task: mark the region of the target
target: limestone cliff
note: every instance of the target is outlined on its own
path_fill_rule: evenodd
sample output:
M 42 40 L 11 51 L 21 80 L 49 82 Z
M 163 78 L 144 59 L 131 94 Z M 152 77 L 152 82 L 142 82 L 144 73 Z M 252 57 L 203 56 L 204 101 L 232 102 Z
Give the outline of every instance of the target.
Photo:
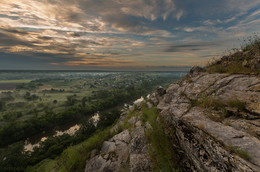
M 158 169 L 161 162 L 153 155 L 160 146 L 160 142 L 165 142 L 165 137 L 170 144 L 165 144 L 171 152 L 166 159 L 171 171 L 177 170 L 182 171 L 260 171 L 260 78 L 258 73 L 240 74 L 215 73 L 209 74 L 204 68 L 193 68 L 189 74 L 181 80 L 169 86 L 165 92 L 161 90 L 162 88 L 141 104 L 137 105 L 133 108 L 125 111 L 111 131 L 117 131 L 118 134 L 103 143 L 101 150 L 93 150 L 90 157 L 86 162 L 85 172 L 94 171 L 131 171 L 135 172 L 148 171 L 159 171 L 162 166 Z M 154 109 L 156 108 L 160 111 L 156 119 L 156 123 L 163 128 L 164 136 L 157 137 L 157 141 L 152 142 L 151 135 L 156 132 L 159 128 L 149 120 L 149 109 Z
M 209 74 L 205 73 L 200 73 L 196 76 L 188 75 L 187 78 L 177 83 L 172 84 L 167 90 L 167 92 L 159 101 L 158 107 L 161 111 L 161 117 L 166 121 L 167 125 L 176 131 L 175 134 L 179 144 L 190 162 L 184 168 L 189 168 L 193 171 L 260 171 L 260 80 L 260 76 L 250 75 Z

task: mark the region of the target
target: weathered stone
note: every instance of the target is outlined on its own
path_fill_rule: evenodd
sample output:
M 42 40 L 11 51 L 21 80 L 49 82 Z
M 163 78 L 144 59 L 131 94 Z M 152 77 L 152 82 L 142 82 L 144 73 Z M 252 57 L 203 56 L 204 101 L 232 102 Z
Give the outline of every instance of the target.
M 260 77 L 256 75 L 220 74 L 206 74 L 202 69 L 192 69 L 190 74 L 186 78 L 170 85 L 167 90 L 161 89 L 160 93 L 152 94 L 148 100 L 160 110 L 160 120 L 156 120 L 157 123 L 164 122 L 165 133 L 170 133 L 168 136 L 172 142 L 173 147 L 176 147 L 182 158 L 180 162 L 182 171 L 215 171 L 220 172 L 225 171 L 240 172 L 238 171 L 256 172 L 260 171 L 260 86 Z M 101 154 L 91 153 L 91 157 L 86 163 L 86 167 L 85 171 L 118 171 L 126 170 L 135 172 L 152 171 L 152 162 L 148 152 L 148 147 L 146 131 L 154 129 L 148 122 L 144 123 L 140 121 L 142 114 L 140 110 L 127 121 L 132 127 L 121 132 L 102 144 Z M 227 66 L 234 60 L 234 56 L 222 57 L 220 64 L 224 61 Z M 124 124 L 126 118 L 120 117 L 117 127 Z M 251 54 L 244 54 L 240 52 L 237 55 L 249 56 Z M 252 61 L 248 61 L 246 65 L 252 65 Z M 248 157 L 244 156 L 248 153 Z
M 94 156 L 96 157 L 89 159 L 91 160 L 87 160 L 85 168 L 85 172 L 102 172 L 104 168 L 107 164 L 107 163 L 111 163 L 109 162 L 108 162 L 100 156 Z
M 152 108 L 154 106 L 149 102 L 146 103 L 146 104 L 148 108 Z
M 148 127 L 152 127 L 147 125 L 143 126 L 140 120 L 139 120 L 141 113 L 139 113 L 138 116 L 133 116 L 128 122 L 135 125 L 135 129 L 130 131 L 131 130 L 127 129 L 114 136 L 108 141 L 104 142 L 101 149 L 100 154 L 96 155 L 92 155 L 90 159 L 86 161 L 85 172 L 99 172 L 103 171 L 108 172 L 120 172 L 129 169 L 129 171 L 151 171 L 151 161 L 149 156 L 148 151 L 145 135 L 145 130 Z
M 149 155 L 143 154 L 131 154 L 130 157 L 130 171 L 133 172 L 147 172 L 152 171 L 151 167 L 151 163 L 150 159 L 147 159 L 147 156 Z
M 95 149 L 91 151 L 90 159 L 91 158 L 92 158 L 96 155 L 97 151 L 97 149 Z
M 105 141 L 102 146 L 101 151 L 103 153 L 108 153 L 115 150 L 116 148 L 115 143 L 113 142 Z
M 132 138 L 132 139 L 130 143 L 130 154 L 134 154 L 132 153 L 138 154 L 143 153 L 147 153 L 148 151 L 146 143 L 145 136 L 144 128 L 141 126 L 137 127 L 136 128 L 131 134 Z
M 161 86 L 160 85 L 157 89 L 157 94 L 160 96 L 164 96 L 162 95 L 166 94 L 166 90 Z
M 251 69 L 260 69 L 260 56 L 257 56 L 251 60 Z
M 190 74 L 198 74 L 202 72 L 205 72 L 206 71 L 205 68 L 199 66 L 195 66 L 190 69 Z
M 127 129 L 111 138 L 110 141 L 116 142 L 117 141 L 121 141 L 127 143 L 129 143 L 131 139 L 131 137 L 128 129 Z
M 260 143 L 258 135 L 259 125 L 257 121 L 260 116 L 259 105 L 260 107 L 260 79 L 258 76 L 238 75 L 217 74 L 195 75 L 189 79 L 191 82 L 182 81 L 180 84 L 171 84 L 163 98 L 156 107 L 161 110 L 161 116 L 168 126 L 175 130 L 178 141 L 188 159 L 192 162 L 189 166 L 195 169 L 191 171 L 260 171 Z M 223 121 L 223 123 L 214 121 L 218 116 L 214 113 L 224 113 L 205 108 L 197 107 L 192 107 L 191 102 L 186 100 L 196 100 L 205 98 L 214 99 L 225 104 L 226 108 L 230 114 Z M 227 149 L 231 144 L 235 149 L 244 151 L 248 153 L 250 159 L 245 160 L 234 154 Z M 227 107 L 233 102 L 235 103 L 244 102 L 246 107 L 245 111 L 238 110 L 238 107 Z M 228 118 L 232 118 L 234 116 L 233 121 L 228 120 L 231 124 L 227 125 Z M 241 118 L 240 120 L 236 118 Z

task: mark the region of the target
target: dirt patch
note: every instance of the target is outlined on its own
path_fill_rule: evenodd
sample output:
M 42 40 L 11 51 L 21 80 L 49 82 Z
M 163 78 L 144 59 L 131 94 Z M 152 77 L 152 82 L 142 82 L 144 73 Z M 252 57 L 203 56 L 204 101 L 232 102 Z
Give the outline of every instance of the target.
M 48 90 L 52 88 L 54 88 L 50 85 L 42 85 L 44 86 L 40 86 L 39 89 L 42 90 Z

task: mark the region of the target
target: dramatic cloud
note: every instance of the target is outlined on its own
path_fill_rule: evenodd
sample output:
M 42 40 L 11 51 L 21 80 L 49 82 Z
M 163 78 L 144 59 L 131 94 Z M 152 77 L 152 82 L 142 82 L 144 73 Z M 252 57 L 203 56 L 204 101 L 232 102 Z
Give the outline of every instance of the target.
M 238 40 L 260 30 L 260 4 L 259 0 L 221 0 L 217 1 L 199 0 L 111 0 L 104 1 L 95 0 L 0 0 L 0 68 L 7 68 L 64 69 L 127 68 L 145 68 L 159 66 L 168 70 L 170 66 L 183 66 L 199 64 L 204 64 L 213 56 L 221 55 L 224 50 L 239 45 Z

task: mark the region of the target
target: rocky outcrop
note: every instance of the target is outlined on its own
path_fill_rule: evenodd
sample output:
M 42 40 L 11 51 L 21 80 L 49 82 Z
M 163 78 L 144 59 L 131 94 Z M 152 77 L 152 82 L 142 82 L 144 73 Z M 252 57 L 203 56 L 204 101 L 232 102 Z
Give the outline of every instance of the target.
M 86 162 L 85 172 L 112 171 L 130 171 L 134 172 L 153 171 L 153 160 L 150 156 L 148 149 L 150 145 L 147 142 L 147 131 L 153 130 L 149 124 L 141 120 L 142 114 L 141 106 L 145 106 L 148 108 L 155 106 L 160 110 L 160 119 L 155 121 L 161 123 L 167 136 L 171 142 L 172 146 L 176 149 L 180 171 L 216 171 L 220 172 L 227 171 L 238 172 L 242 171 L 251 172 L 260 172 L 260 77 L 256 74 L 221 74 L 217 73 L 211 74 L 206 73 L 204 68 L 194 67 L 188 75 L 178 82 L 171 84 L 166 91 L 161 87 L 147 99 L 145 103 L 140 103 L 128 111 L 123 113 L 117 124 L 111 130 L 111 132 L 116 131 L 124 126 L 122 131 L 103 143 L 102 148 L 91 152 L 91 156 Z M 233 56 L 227 56 L 222 58 L 221 63 L 225 64 L 231 63 Z M 255 58 L 250 61 L 251 68 Z M 253 65 L 257 66 L 259 62 L 255 61 Z
M 124 119 L 126 114 L 122 114 L 122 115 L 117 124 L 112 130 L 116 130 L 119 127 L 123 127 L 120 125 L 128 125 L 132 126 L 113 136 L 110 140 L 104 142 L 100 151 L 96 151 L 86 163 L 85 172 L 116 172 L 127 171 L 138 172 L 142 172 L 151 171 L 151 161 L 148 154 L 148 149 L 146 141 L 145 134 L 146 127 L 141 125 L 140 118 L 141 114 L 136 114 L 138 115 L 132 117 L 128 120 Z
M 165 95 L 160 98 L 157 108 L 161 110 L 161 116 L 170 128 L 176 131 L 175 134 L 182 150 L 183 150 L 191 163 L 187 165 L 195 171 L 260 171 L 260 142 L 259 138 L 260 124 L 260 77 L 253 75 L 205 74 L 207 73 L 200 73 L 194 76 L 191 72 L 186 78 L 179 82 L 171 85 L 167 90 Z

